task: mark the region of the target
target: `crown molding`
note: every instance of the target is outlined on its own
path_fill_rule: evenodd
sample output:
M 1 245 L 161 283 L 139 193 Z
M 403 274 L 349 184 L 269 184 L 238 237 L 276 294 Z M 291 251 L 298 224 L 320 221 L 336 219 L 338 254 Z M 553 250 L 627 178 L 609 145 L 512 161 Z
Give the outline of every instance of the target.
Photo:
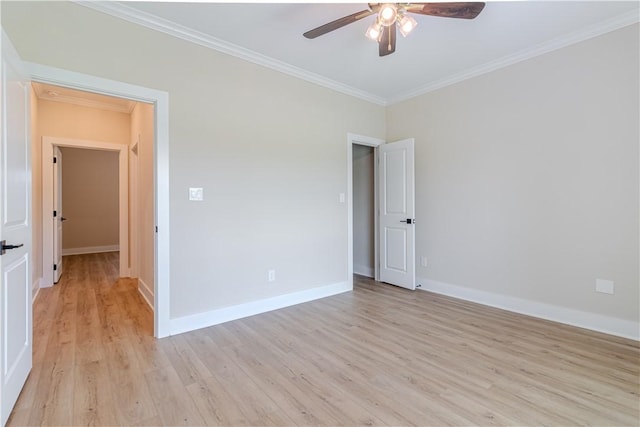
M 400 102 L 506 67 L 616 30 L 640 22 L 640 11 L 637 9 L 535 46 L 427 84 L 389 99 L 372 94 L 267 56 L 156 16 L 116 2 L 101 1 L 71 0 L 76 4 L 194 43 L 283 73 L 381 106 L 387 106 Z
M 266 56 L 256 52 L 167 20 L 117 2 L 72 0 L 77 4 L 166 34 L 227 54 L 318 85 L 376 104 L 386 106 L 386 100 L 382 97 L 352 87 L 309 71 Z
M 427 84 L 416 89 L 387 100 L 386 105 L 390 105 L 416 97 L 463 81 L 484 74 L 557 50 L 640 22 L 640 11 L 637 9 L 563 36 L 562 36 L 521 51 L 481 65 L 443 79 Z

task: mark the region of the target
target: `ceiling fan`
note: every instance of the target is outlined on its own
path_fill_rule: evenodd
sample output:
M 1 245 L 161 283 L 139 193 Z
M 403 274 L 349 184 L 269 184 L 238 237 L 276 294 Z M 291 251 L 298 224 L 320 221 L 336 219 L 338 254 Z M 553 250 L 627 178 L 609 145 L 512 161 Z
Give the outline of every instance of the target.
M 379 56 L 385 56 L 395 52 L 396 40 L 396 28 L 405 38 L 417 25 L 417 21 L 407 13 L 411 13 L 441 17 L 468 19 L 474 19 L 484 8 L 485 2 L 453 2 L 449 3 L 369 3 L 369 8 L 341 18 L 308 31 L 303 34 L 307 39 L 313 39 L 376 13 L 377 15 L 375 22 L 367 29 L 366 36 L 379 43 Z

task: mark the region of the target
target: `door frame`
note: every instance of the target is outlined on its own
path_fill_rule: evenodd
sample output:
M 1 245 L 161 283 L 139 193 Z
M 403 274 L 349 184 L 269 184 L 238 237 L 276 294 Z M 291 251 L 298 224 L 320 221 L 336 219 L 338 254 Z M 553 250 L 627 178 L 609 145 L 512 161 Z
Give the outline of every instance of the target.
M 347 249 L 348 263 L 348 283 L 353 290 L 353 193 L 353 145 L 361 145 L 373 147 L 374 157 L 374 259 L 374 280 L 379 280 L 379 233 L 378 228 L 379 221 L 378 190 L 378 147 L 386 142 L 385 140 L 377 138 L 350 133 L 347 133 L 347 140 L 347 224 L 348 244 Z
M 53 269 L 49 268 L 54 264 L 53 247 L 53 241 L 54 225 L 51 219 L 54 203 L 54 181 L 46 178 L 53 175 L 53 158 L 54 147 L 65 147 L 109 151 L 118 152 L 119 174 L 118 182 L 119 202 L 119 277 L 130 277 L 129 262 L 129 202 L 128 179 L 128 145 L 124 144 L 62 138 L 43 136 L 42 141 L 42 239 L 43 245 L 42 252 L 43 272 L 42 287 L 48 287 L 53 286 Z
M 73 89 L 123 98 L 154 105 L 154 193 L 156 233 L 155 238 L 154 271 L 155 275 L 154 288 L 154 336 L 160 338 L 170 336 L 170 216 L 169 171 L 169 93 L 145 87 L 33 63 L 25 62 L 25 67 L 32 81 L 56 85 Z

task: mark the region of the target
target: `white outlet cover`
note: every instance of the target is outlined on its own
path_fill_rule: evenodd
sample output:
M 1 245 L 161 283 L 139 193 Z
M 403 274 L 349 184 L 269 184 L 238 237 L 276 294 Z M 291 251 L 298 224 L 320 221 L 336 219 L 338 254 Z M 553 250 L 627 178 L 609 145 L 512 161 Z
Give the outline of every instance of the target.
M 598 279 L 596 279 L 596 292 L 604 293 L 609 294 L 613 294 L 614 292 L 614 282 L 610 280 Z
M 427 267 L 427 257 L 425 256 L 421 256 L 420 261 L 422 267 Z
M 345 201 L 345 193 L 339 193 L 339 201 L 340 203 L 344 203 Z
M 192 201 L 203 201 L 203 188 L 189 188 L 189 200 Z

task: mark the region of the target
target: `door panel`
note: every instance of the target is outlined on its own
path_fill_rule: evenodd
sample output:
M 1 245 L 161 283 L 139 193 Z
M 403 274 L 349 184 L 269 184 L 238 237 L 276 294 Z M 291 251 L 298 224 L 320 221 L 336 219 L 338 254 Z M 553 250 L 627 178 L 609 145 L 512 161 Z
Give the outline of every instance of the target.
M 379 146 L 380 213 L 380 280 L 392 284 L 410 289 L 415 289 L 415 246 L 414 143 L 413 139 L 396 142 Z
M 407 273 L 407 256 L 406 252 L 407 242 L 407 231 L 405 228 L 387 227 L 385 230 L 385 235 L 386 249 L 387 251 L 385 259 L 385 268 L 391 270 L 402 273 Z
M 1 97 L 2 143 L 0 147 L 0 216 L 0 239 L 11 245 L 0 257 L 0 419 L 1 425 L 5 424 L 31 369 L 32 361 L 31 250 L 31 225 L 30 202 L 31 198 L 29 120 L 29 101 L 30 89 L 28 81 L 21 69 L 21 61 L 3 30 L 2 36 Z

